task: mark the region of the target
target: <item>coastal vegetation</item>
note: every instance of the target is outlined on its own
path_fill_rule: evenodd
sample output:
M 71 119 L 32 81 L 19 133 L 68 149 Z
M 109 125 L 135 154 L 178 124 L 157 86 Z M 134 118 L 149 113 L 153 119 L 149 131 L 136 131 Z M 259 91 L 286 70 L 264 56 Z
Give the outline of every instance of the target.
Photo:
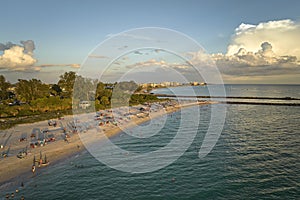
M 70 71 L 60 75 L 58 82 L 54 84 L 47 84 L 37 79 L 26 80 L 22 79 L 18 79 L 18 82 L 13 84 L 7 81 L 3 75 L 0 75 L 0 129 L 5 129 L 20 123 L 31 123 L 37 121 L 59 117 L 66 114 L 72 114 L 72 108 L 81 110 L 78 106 L 81 101 L 87 101 L 91 102 L 91 108 L 95 108 L 97 110 L 110 108 L 112 105 L 112 98 L 114 106 L 134 105 L 147 102 L 159 101 L 159 99 L 152 95 L 138 92 L 142 89 L 138 84 L 133 81 L 127 81 L 116 83 L 104 83 L 98 80 L 88 79 L 78 75 L 74 72 Z

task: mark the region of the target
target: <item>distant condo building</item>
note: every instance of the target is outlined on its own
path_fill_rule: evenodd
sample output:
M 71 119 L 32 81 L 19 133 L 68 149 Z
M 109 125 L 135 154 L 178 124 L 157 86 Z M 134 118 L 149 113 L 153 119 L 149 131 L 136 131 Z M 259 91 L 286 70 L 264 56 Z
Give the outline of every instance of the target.
M 181 83 L 177 82 L 162 82 L 160 83 L 146 83 L 138 84 L 143 88 L 147 88 L 151 87 L 151 88 L 168 87 L 174 87 L 186 85 L 197 86 L 204 86 L 208 84 L 204 82 L 191 82 L 188 84 Z
M 151 88 L 160 87 L 173 87 L 180 86 L 184 85 L 182 83 L 174 82 L 164 82 L 160 83 L 143 83 L 139 85 L 143 88 L 153 87 Z

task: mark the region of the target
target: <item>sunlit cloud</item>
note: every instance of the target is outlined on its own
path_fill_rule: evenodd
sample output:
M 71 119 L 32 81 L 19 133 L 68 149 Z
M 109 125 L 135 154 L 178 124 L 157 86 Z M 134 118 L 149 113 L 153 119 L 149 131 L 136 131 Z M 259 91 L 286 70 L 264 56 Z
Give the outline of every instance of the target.
M 300 27 L 299 23 L 294 22 L 288 19 L 288 20 L 271 21 L 260 23 L 256 25 L 246 24 L 242 24 L 237 28 L 236 28 L 229 45 L 225 54 L 221 53 L 207 55 L 196 52 L 191 53 L 192 55 L 192 63 L 208 63 L 209 59 L 217 66 L 225 77 L 234 77 L 232 76 L 242 77 L 240 80 L 251 79 L 255 80 L 254 76 L 269 76 L 287 74 L 300 75 L 300 64 L 299 60 L 300 56 L 300 42 L 299 38 L 300 32 Z M 239 80 L 238 77 L 234 79 Z
M 13 46 L 8 49 L 4 50 L 3 55 L 0 56 L 0 69 L 20 70 L 24 70 L 28 67 L 31 68 L 37 61 L 31 54 L 27 53 L 25 53 L 25 48 L 20 46 L 16 46 Z
M 235 29 L 231 42 L 227 50 L 227 55 L 233 55 L 238 52 L 240 48 L 244 48 L 248 51 L 257 52 L 260 47 L 261 43 L 268 42 L 273 46 L 273 50 L 276 55 L 291 55 L 300 58 L 300 43 L 299 39 L 300 31 L 300 24 L 289 19 L 284 20 L 273 21 L 263 22 L 256 25 L 242 23 L 239 27 Z
M 28 41 L 20 41 L 21 44 L 15 44 L 11 42 L 8 42 L 4 44 L 0 42 L 0 51 L 4 51 L 0 57 L 0 69 L 9 70 L 19 71 L 23 71 L 27 69 L 31 70 L 35 70 L 35 68 L 33 65 L 38 61 L 34 58 L 33 53 L 34 49 L 35 51 L 35 46 L 34 41 L 30 40 L 26 40 Z
M 72 63 L 73 64 L 47 64 L 37 65 L 38 61 L 34 56 L 35 45 L 33 40 L 28 40 L 26 41 L 20 41 L 21 44 L 15 44 L 11 42 L 8 42 L 4 44 L 0 42 L 0 51 L 3 51 L 2 55 L 0 55 L 0 67 L 1 71 L 8 71 L 33 72 L 37 72 L 41 70 L 42 68 L 53 67 L 69 67 L 73 69 L 77 69 L 81 67 L 79 66 L 81 65 Z
M 268 75 L 281 74 L 300 73 L 299 68 L 300 66 L 296 56 L 290 55 L 279 55 L 275 54 L 270 43 L 265 42 L 261 44 L 261 48 L 256 52 L 247 51 L 245 48 L 240 48 L 236 53 L 232 55 L 216 54 L 211 55 L 212 59 L 216 62 L 216 65 L 220 68 L 223 73 L 231 75 L 246 75 L 250 76 L 257 75 Z

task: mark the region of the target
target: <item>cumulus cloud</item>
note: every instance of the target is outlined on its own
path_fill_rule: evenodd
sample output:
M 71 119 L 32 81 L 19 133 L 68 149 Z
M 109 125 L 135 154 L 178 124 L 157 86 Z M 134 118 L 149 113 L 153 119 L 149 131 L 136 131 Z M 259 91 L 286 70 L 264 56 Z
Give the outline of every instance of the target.
M 257 75 L 262 74 L 266 75 L 270 74 L 291 73 L 295 73 L 294 69 L 295 70 L 299 70 L 299 63 L 296 56 L 286 55 L 278 55 L 274 53 L 272 46 L 269 42 L 263 42 L 260 49 L 256 52 L 247 51 L 245 48 L 240 48 L 236 53 L 232 55 L 216 54 L 211 55 L 212 59 L 215 61 L 217 66 L 221 69 L 223 73 L 233 75 Z
M 36 70 L 38 68 L 37 67 L 33 65 L 38 61 L 33 57 L 33 52 L 35 48 L 35 46 L 34 41 L 30 40 L 26 40 L 28 41 L 20 41 L 21 45 L 15 44 L 11 42 L 7 42 L 6 44 L 0 43 L 0 51 L 4 51 L 0 57 L 0 69 L 16 71 L 32 70 Z
M 36 72 L 41 70 L 42 68 L 49 67 L 59 66 L 64 67 L 70 67 L 75 69 L 80 67 L 80 65 L 78 64 L 50 64 L 36 65 L 38 60 L 34 58 L 34 55 L 35 45 L 33 40 L 27 40 L 25 41 L 20 41 L 20 44 L 15 44 L 11 42 L 4 43 L 0 43 L 0 51 L 3 51 L 2 56 L 0 53 L 0 69 L 6 71 L 15 71 L 32 72 Z
M 231 44 L 228 46 L 227 55 L 232 55 L 236 53 L 240 48 L 244 48 L 248 50 L 246 51 L 256 52 L 260 46 L 264 42 L 268 42 L 273 46 L 273 50 L 275 54 L 280 55 L 292 55 L 300 58 L 300 40 L 298 39 L 300 34 L 300 24 L 288 19 L 283 20 L 264 22 L 260 23 L 256 25 L 246 24 L 242 23 L 238 28 L 236 28 L 232 38 Z
M 20 46 L 14 45 L 16 46 L 13 46 L 8 49 L 4 50 L 3 54 L 4 55 L 0 56 L 0 69 L 20 70 L 23 70 L 27 68 L 25 67 L 32 67 L 37 61 L 33 56 L 25 52 L 25 48 Z
M 300 34 L 300 24 L 289 20 L 272 21 L 260 23 L 256 25 L 248 24 L 242 24 L 237 28 L 236 28 L 229 45 L 225 54 L 221 53 L 206 55 L 200 52 L 196 52 L 192 53 L 192 63 L 207 63 L 209 67 L 209 62 L 211 61 L 217 65 L 217 66 L 224 75 L 237 76 L 269 76 L 283 74 L 300 74 L 300 42 L 299 38 Z

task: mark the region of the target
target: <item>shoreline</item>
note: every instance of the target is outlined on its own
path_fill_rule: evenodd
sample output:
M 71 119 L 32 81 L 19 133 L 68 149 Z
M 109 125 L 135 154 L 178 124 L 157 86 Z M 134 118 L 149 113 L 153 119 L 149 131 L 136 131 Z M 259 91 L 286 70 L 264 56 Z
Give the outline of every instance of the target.
M 75 133 L 69 138 L 67 142 L 63 140 L 59 140 L 52 143 L 52 142 L 42 147 L 38 147 L 30 150 L 26 158 L 19 159 L 14 155 L 4 158 L 0 159 L 0 190 L 15 187 L 19 189 L 22 181 L 25 185 L 27 181 L 33 176 L 31 171 L 31 167 L 33 162 L 34 155 L 38 161 L 39 157 L 40 150 L 43 154 L 46 154 L 50 161 L 50 165 L 45 167 L 39 168 L 37 166 L 37 171 L 45 171 L 49 167 L 56 164 L 64 161 L 86 150 L 80 134 L 89 135 L 88 128 L 85 133 Z M 164 109 L 163 108 L 163 112 L 158 112 L 153 115 L 141 118 L 136 117 L 136 118 L 131 119 L 130 123 L 126 123 L 125 125 L 105 128 L 105 130 L 101 132 L 107 136 L 105 137 L 111 138 L 123 132 L 123 128 L 127 129 L 147 122 L 152 119 L 160 117 L 166 114 L 172 113 L 188 107 L 206 105 L 215 103 L 213 102 L 194 102 L 192 103 L 186 103 L 182 105 L 178 104 L 174 106 L 169 106 Z M 36 122 L 32 124 L 25 124 L 19 125 L 15 129 L 24 127 L 28 128 L 35 125 L 47 125 L 47 120 L 40 122 Z M 72 119 L 75 115 L 65 116 L 65 123 Z M 92 143 L 95 138 L 89 138 L 87 142 Z M 105 136 L 101 133 L 100 138 Z M 13 150 L 16 152 L 16 149 Z

